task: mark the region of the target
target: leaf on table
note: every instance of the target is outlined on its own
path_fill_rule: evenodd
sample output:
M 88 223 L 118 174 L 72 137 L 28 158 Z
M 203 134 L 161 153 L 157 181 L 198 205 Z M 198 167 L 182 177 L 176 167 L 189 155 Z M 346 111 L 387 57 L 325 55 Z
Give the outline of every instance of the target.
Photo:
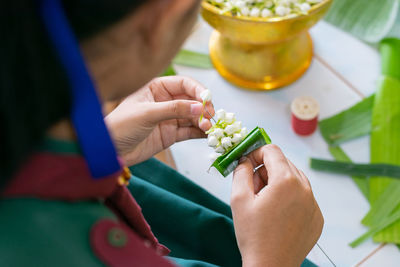
M 378 224 L 371 227 L 368 231 L 358 238 L 350 243 L 349 245 L 354 248 L 356 247 L 365 241 L 372 236 L 373 236 L 382 231 L 384 231 L 390 227 L 395 223 L 400 220 L 400 210 L 397 210 L 397 211 L 389 216 L 382 219 Z
M 369 185 L 368 178 L 363 176 L 351 176 L 352 179 L 358 187 L 359 189 L 367 200 L 369 199 Z M 351 162 L 351 160 L 345 152 L 338 146 L 332 146 L 328 148 L 331 154 L 336 160 L 346 162 Z
M 319 124 L 320 131 L 322 135 L 328 144 L 333 145 L 337 145 L 358 137 L 369 134 L 371 130 L 371 122 L 372 108 L 374 100 L 374 95 L 373 95 L 364 99 L 348 109 L 343 111 L 338 114 L 328 118 L 320 121 Z
M 382 164 L 356 163 L 351 162 L 335 161 L 322 159 L 312 158 L 310 160 L 310 167 L 315 170 L 333 173 L 339 174 L 350 175 L 362 176 L 366 177 L 373 176 L 382 176 L 394 178 L 400 178 L 400 165 Z
M 334 0 L 332 5 L 325 19 L 329 22 L 367 42 L 373 43 L 377 43 L 388 36 L 400 37 L 399 14 L 399 0 Z
M 182 49 L 184 50 L 180 50 L 176 57 L 173 59 L 173 63 L 180 65 L 188 66 L 191 67 L 207 69 L 213 68 L 213 65 L 208 54 L 205 54 L 193 51 L 186 50 Z
M 177 74 L 175 70 L 172 65 L 169 65 L 168 67 L 161 76 L 173 76 Z
M 371 208 L 365 217 L 363 218 L 362 223 L 367 226 L 376 225 L 383 218 L 391 214 L 396 207 L 397 207 L 399 203 L 400 189 L 400 184 L 396 182 L 386 187 L 384 191 L 376 201 L 371 206 Z
M 384 163 L 400 165 L 400 81 L 391 77 L 383 76 L 375 96 L 375 100 L 372 115 L 372 125 L 370 151 L 371 163 Z M 369 182 L 370 188 L 369 198 L 372 206 L 377 203 L 386 203 L 386 201 L 379 200 L 380 197 L 391 197 L 383 194 L 388 185 L 395 187 L 400 186 L 400 181 L 385 177 L 371 177 Z M 391 226 L 374 236 L 374 240 L 378 242 L 383 242 L 400 243 L 400 221 Z M 398 195 L 395 203 L 400 204 L 400 196 Z M 385 208 L 385 206 L 380 206 L 375 209 Z

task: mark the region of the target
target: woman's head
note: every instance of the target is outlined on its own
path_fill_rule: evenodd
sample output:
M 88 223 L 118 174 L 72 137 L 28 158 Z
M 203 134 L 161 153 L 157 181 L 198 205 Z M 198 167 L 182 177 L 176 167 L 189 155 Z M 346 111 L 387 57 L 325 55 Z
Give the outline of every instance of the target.
M 79 40 L 85 60 L 103 100 L 116 100 L 126 96 L 136 90 L 162 71 L 168 64 L 189 32 L 195 20 L 200 0 L 113 0 L 64 0 L 63 4 L 68 18 L 75 33 Z M 0 47 L 0 152 L 0 185 L 5 184 L 6 181 L 41 141 L 50 126 L 69 116 L 70 100 L 68 81 L 60 64 L 49 42 L 37 11 L 38 1 L 22 0 L 0 2 L 0 34 L 2 41 Z

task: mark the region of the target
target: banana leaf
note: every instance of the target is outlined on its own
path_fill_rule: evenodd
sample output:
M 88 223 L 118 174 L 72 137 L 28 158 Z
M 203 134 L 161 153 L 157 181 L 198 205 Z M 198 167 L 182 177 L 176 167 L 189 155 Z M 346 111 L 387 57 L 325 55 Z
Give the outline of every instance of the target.
M 349 140 L 369 134 L 371 130 L 371 122 L 372 108 L 374 100 L 374 95 L 373 95 L 364 99 L 348 109 L 341 112 L 333 116 L 320 121 L 319 124 L 319 128 L 322 135 L 326 142 L 331 145 L 338 145 L 343 143 Z
M 328 22 L 354 35 L 364 41 L 371 43 L 377 43 L 386 37 L 400 37 L 399 0 L 334 0 L 332 5 L 325 19 Z

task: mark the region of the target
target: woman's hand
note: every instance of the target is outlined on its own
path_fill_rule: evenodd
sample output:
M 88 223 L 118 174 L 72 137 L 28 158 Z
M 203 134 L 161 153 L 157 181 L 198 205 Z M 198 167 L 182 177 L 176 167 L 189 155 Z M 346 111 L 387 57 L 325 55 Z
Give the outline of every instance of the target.
M 120 103 L 105 119 L 110 130 L 119 153 L 124 159 L 127 165 L 132 165 L 143 161 L 173 144 L 177 142 L 189 139 L 206 137 L 204 131 L 208 130 L 211 126 L 208 113 L 204 111 L 204 118 L 199 126 L 199 118 L 203 111 L 202 101 L 199 94 L 206 89 L 197 82 L 189 78 L 177 76 L 169 76 L 155 79 Z M 214 109 L 211 103 L 207 103 L 206 108 L 213 116 Z
M 302 171 L 298 170 L 284 155 L 276 145 L 267 145 L 253 152 L 246 158 L 242 158 L 234 173 L 232 189 L 231 202 L 235 231 L 239 248 L 243 259 L 243 266 L 278 266 L 282 267 L 289 266 L 300 266 L 302 262 L 318 240 L 323 228 L 323 217 L 314 197 L 309 181 Z M 265 164 L 257 172 L 253 174 L 253 169 L 261 164 Z

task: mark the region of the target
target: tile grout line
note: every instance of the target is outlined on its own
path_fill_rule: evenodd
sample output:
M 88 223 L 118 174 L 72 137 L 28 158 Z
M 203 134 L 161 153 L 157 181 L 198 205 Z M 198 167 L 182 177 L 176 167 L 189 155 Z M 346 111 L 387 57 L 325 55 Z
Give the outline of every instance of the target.
M 365 98 L 365 95 L 358 90 L 354 85 L 345 78 L 330 65 L 321 57 L 318 55 L 314 53 L 314 55 L 315 59 L 319 61 L 319 62 L 336 76 L 343 82 L 358 95 L 362 98 Z M 367 255 L 359 262 L 355 265 L 353 266 L 355 267 L 359 267 L 362 265 L 386 245 L 386 243 L 382 243 L 376 248 Z
M 358 95 L 362 98 L 365 98 L 365 95 L 360 91 L 350 82 L 345 78 L 330 65 L 321 57 L 318 54 L 314 53 L 314 56 L 316 60 L 317 60 L 325 67 L 329 70 L 337 77 L 343 82 Z
M 374 255 L 386 245 L 386 243 L 381 243 L 383 244 L 380 244 L 377 248 L 372 251 L 363 259 L 355 265 L 353 266 L 355 267 L 359 267 L 361 266 L 366 262 Z

